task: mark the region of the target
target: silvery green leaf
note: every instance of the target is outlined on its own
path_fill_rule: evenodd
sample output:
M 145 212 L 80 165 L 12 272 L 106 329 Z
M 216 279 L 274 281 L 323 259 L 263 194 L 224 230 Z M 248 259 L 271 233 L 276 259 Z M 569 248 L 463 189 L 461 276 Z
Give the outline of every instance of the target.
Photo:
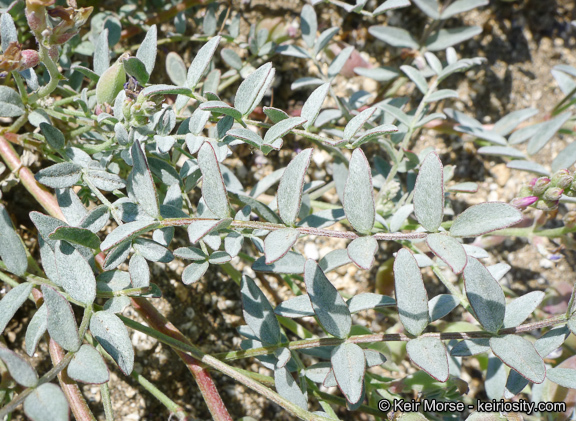
M 415 207 L 411 204 L 407 204 L 409 205 L 404 205 L 398 209 L 390 219 L 389 222 L 390 232 L 396 232 L 400 230 L 405 221 L 410 215 L 413 211 Z
M 398 308 L 398 314 L 405 329 L 411 334 L 417 336 L 425 329 L 428 324 L 428 296 L 422 280 L 422 275 L 412 252 L 406 249 L 400 249 L 394 262 L 394 283 L 396 294 L 396 300 Z
M 224 114 L 229 116 L 237 120 L 241 120 L 242 116 L 241 112 L 235 108 L 221 101 L 208 101 L 200 104 L 200 109 L 207 111 Z
M 338 75 L 348 60 L 350 56 L 354 50 L 354 46 L 349 46 L 340 51 L 339 53 L 331 63 L 328 69 L 328 77 L 331 79 Z
M 373 115 L 376 110 L 376 107 L 370 107 L 361 112 L 350 120 L 346 126 L 343 135 L 343 139 L 350 140 L 358 131 L 362 129 L 364 125 L 368 122 Z
M 402 7 L 406 7 L 411 5 L 409 0 L 386 0 L 386 1 L 376 8 L 372 13 L 373 16 L 377 16 L 388 11 L 389 10 L 398 9 Z
M 373 68 L 367 69 L 369 68 L 359 67 L 354 68 L 354 72 L 359 75 L 365 77 L 381 82 L 387 82 L 392 80 L 399 76 L 400 72 L 393 68 L 384 66 L 384 67 Z
M 80 349 L 73 357 L 67 368 L 67 373 L 69 377 L 79 382 L 87 384 L 101 384 L 107 382 L 109 379 L 109 371 L 101 355 L 95 348 L 90 345 L 84 344 Z
M 363 236 L 355 239 L 348 245 L 347 250 L 349 258 L 361 269 L 368 270 L 373 266 L 375 255 L 378 249 L 378 244 L 377 240 L 370 236 Z
M 339 385 L 338 384 L 335 377 L 333 369 L 331 369 L 327 375 L 323 382 L 323 386 L 326 387 L 336 387 Z
M 304 375 L 315 383 L 320 383 L 321 385 L 328 374 L 331 370 L 331 364 L 328 362 L 319 362 L 308 367 L 303 371 Z
M 318 27 L 316 12 L 312 6 L 307 4 L 303 6 L 302 11 L 300 17 L 300 27 L 302 34 L 302 38 L 305 42 L 309 49 L 314 46 L 316 38 L 316 34 Z
M 100 311 L 93 314 L 90 323 L 90 330 L 96 339 L 104 349 L 116 362 L 123 373 L 128 376 L 132 371 L 134 360 L 134 353 L 127 329 L 121 320 L 117 316 L 110 312 L 106 311 Z
M 530 139 L 543 127 L 545 127 L 546 122 L 541 122 L 543 123 L 538 123 L 526 126 L 515 131 L 510 135 L 508 143 L 511 145 L 515 145 L 523 143 Z
M 271 121 L 275 124 L 281 121 L 289 118 L 288 114 L 282 110 L 272 107 L 263 107 L 264 112 Z
M 526 379 L 537 384 L 542 383 L 546 377 L 546 368 L 543 360 L 536 350 L 531 342 L 519 336 L 513 335 L 506 335 L 502 337 L 494 337 L 490 338 L 490 345 L 493 352 L 502 362 L 516 371 Z
M 68 242 L 68 243 L 81 245 L 87 247 L 91 249 L 99 249 L 100 245 L 100 240 L 98 236 L 91 231 L 87 229 L 72 227 L 67 227 L 63 226 L 58 228 L 52 233 L 50 234 L 49 238 L 54 241 L 63 240 Z
M 423 54 L 429 66 L 437 75 L 441 73 L 443 69 L 443 66 L 441 62 L 436 55 L 430 52 L 427 52 Z M 435 92 L 431 96 L 437 93 Z M 438 91 L 437 92 L 441 92 L 442 90 Z
M 497 358 L 489 355 L 488 360 L 488 364 L 486 374 L 485 388 L 488 399 L 501 399 L 503 396 L 507 378 L 507 373 L 504 364 Z
M 63 189 L 56 189 L 56 198 L 64 216 L 69 223 L 74 226 L 78 226 L 83 218 L 85 217 L 88 212 L 85 208 L 81 200 L 73 189 L 69 188 Z
M 528 141 L 527 151 L 529 155 L 533 155 L 540 151 L 556 133 L 572 116 L 571 112 L 566 112 L 542 124 L 536 132 L 531 138 L 529 142 Z
M 475 9 L 475 8 L 487 5 L 489 2 L 489 0 L 457 0 L 448 5 L 442 12 L 440 18 L 442 19 L 446 19 L 460 13 Z
M 41 235 L 37 237 L 40 251 L 40 256 L 43 269 L 46 275 L 51 281 L 57 285 L 60 285 L 59 275 L 56 266 L 55 255 L 53 250 L 49 244 L 45 241 Z
M 40 123 L 39 127 L 40 127 L 41 131 L 44 136 L 47 143 L 53 148 L 57 150 L 64 148 L 65 144 L 65 140 L 64 136 L 62 132 L 52 125 L 47 123 Z
M 252 268 L 254 271 L 263 272 L 267 272 L 289 274 L 301 274 L 304 272 L 305 258 L 300 254 L 295 252 L 289 251 L 284 257 L 270 265 L 266 265 L 264 256 L 259 258 L 253 263 Z
M 458 274 L 462 272 L 467 263 L 467 256 L 465 251 L 461 244 L 454 238 L 448 235 L 442 234 L 429 234 L 426 240 L 428 245 L 432 252 L 448 265 L 455 274 Z
M 35 177 L 37 181 L 49 187 L 56 188 L 64 188 L 72 186 L 79 181 L 82 173 L 82 168 L 77 164 L 70 162 L 62 162 L 43 169 L 36 173 Z
M 489 255 L 485 249 L 477 246 L 474 246 L 470 244 L 462 244 L 462 246 L 466 252 L 466 253 L 469 257 L 473 257 L 477 259 L 484 259 L 489 257 Z
M 345 214 L 343 208 L 337 209 L 327 209 L 316 212 L 311 214 L 307 216 L 303 219 L 297 224 L 300 227 L 311 227 L 320 229 L 329 227 L 333 225 L 337 222 L 345 218 Z
M 184 259 L 196 261 L 207 261 L 208 257 L 201 249 L 193 247 L 180 247 L 174 251 L 174 256 Z
M 300 117 L 292 117 L 281 121 L 277 123 L 268 130 L 265 135 L 264 140 L 264 144 L 268 145 L 274 149 L 279 149 L 282 144 L 281 142 L 278 144 L 277 140 L 281 139 L 284 136 L 289 132 L 299 126 L 305 123 L 307 119 Z
M 401 48 L 419 49 L 420 46 L 417 40 L 406 30 L 401 28 L 389 26 L 373 26 L 369 28 L 368 32 L 377 39 L 386 43 L 394 47 Z
M 374 226 L 375 214 L 375 204 L 373 192 L 371 170 L 367 159 L 364 153 L 361 149 L 355 149 L 349 163 L 349 171 L 343 196 L 343 206 L 347 219 L 355 230 L 362 234 L 369 234 Z
M 137 139 L 131 147 L 131 154 L 133 161 L 133 169 L 130 174 L 132 183 L 130 183 L 135 196 L 139 203 L 148 215 L 155 218 L 159 217 L 160 214 L 158 202 L 158 197 L 155 185 L 148 164 L 146 157 L 141 147 L 140 143 Z
M 174 95 L 178 94 L 190 96 L 192 93 L 191 89 L 184 87 L 180 87 L 172 85 L 162 84 L 152 85 L 145 88 L 139 93 L 144 96 L 163 95 Z
M 544 298 L 545 294 L 543 291 L 532 291 L 510 302 L 506 307 L 505 316 L 503 324 L 503 328 L 510 328 L 518 326 L 527 319 L 538 306 Z
M 241 249 L 244 242 L 244 236 L 235 231 L 232 231 L 225 237 L 224 242 L 224 247 L 226 252 L 233 258 L 237 256 Z
M 307 395 L 303 393 L 297 383 L 288 369 L 284 367 L 274 369 L 274 380 L 276 389 L 281 396 L 294 404 L 307 411 L 308 410 Z
M 199 263 L 193 263 L 187 266 L 184 270 L 182 274 L 182 281 L 185 285 L 189 285 L 193 283 L 198 281 L 205 273 L 209 267 L 209 263 L 206 261 Z
M 400 66 L 400 68 L 416 86 L 422 94 L 426 94 L 428 91 L 428 85 L 424 77 L 419 70 L 411 66 L 407 65 Z
M 492 130 L 498 133 L 503 136 L 510 134 L 519 124 L 528 119 L 538 114 L 538 109 L 534 108 L 525 108 L 527 109 L 518 110 L 510 113 L 496 122 L 493 127 Z M 477 0 L 480 1 L 486 1 L 484 0 Z
M 459 97 L 457 92 L 453 90 L 449 89 L 443 89 L 435 92 L 430 95 L 426 98 L 426 103 L 430 103 L 450 98 L 457 98 Z
M 479 148 L 477 152 L 483 155 L 488 155 L 506 157 L 521 159 L 526 159 L 525 155 L 520 151 L 512 147 L 500 146 L 487 146 Z
M 146 68 L 146 66 L 139 58 L 135 57 L 130 57 L 123 62 L 124 68 L 127 74 L 134 77 L 142 87 L 148 83 L 150 76 Z M 116 118 L 118 116 L 115 114 Z
M 66 397 L 59 387 L 51 383 L 44 383 L 37 388 L 25 399 L 23 407 L 26 414 L 32 421 L 69 421 L 69 407 Z
M 154 176 L 158 178 L 162 183 L 168 186 L 179 185 L 181 181 L 179 173 L 177 172 L 171 164 L 163 160 L 154 157 L 150 157 L 148 160 L 150 170 Z
M 444 382 L 448 380 L 449 374 L 448 355 L 445 347 L 440 339 L 433 337 L 420 337 L 411 340 L 407 343 L 406 348 L 410 360 L 417 366 L 428 373 L 432 377 L 440 382 Z
M 90 265 L 76 249 L 67 243 L 62 241 L 57 241 L 55 249 L 55 259 L 61 285 L 68 294 L 74 299 L 88 305 L 94 301 L 96 294 L 96 281 Z
M 25 108 L 22 102 L 20 95 L 14 90 L 6 86 L 0 86 L 0 117 L 17 117 L 25 113 Z
M 258 201 L 248 196 L 233 194 L 235 193 L 230 193 L 229 195 L 234 203 L 238 205 L 249 206 L 254 213 L 255 213 L 265 221 L 276 223 L 282 223 L 282 221 L 277 214 L 272 211 L 269 207 Z
M 361 400 L 364 383 L 364 376 L 366 368 L 366 359 L 363 350 L 358 345 L 351 343 L 343 343 L 335 348 L 332 352 L 331 359 L 332 369 L 339 388 L 342 392 L 350 404 L 354 404 Z
M 551 164 L 552 173 L 561 169 L 566 168 L 570 168 L 576 161 L 576 142 L 572 142 L 560 152 L 558 154 Z
M 5 52 L 12 42 L 18 43 L 18 35 L 16 27 L 14 21 L 12 17 L 9 13 L 2 13 L 0 25 L 1 31 L 1 46 L 3 51 Z
M 242 60 L 237 53 L 233 50 L 229 48 L 224 48 L 221 52 L 221 56 L 225 63 L 227 64 L 234 69 L 238 71 L 242 69 L 243 65 Z
M 570 330 L 566 325 L 562 326 L 555 327 L 539 338 L 534 344 L 535 350 L 543 357 L 541 358 L 546 358 L 549 354 L 553 352 L 561 346 L 570 334 Z
M 217 94 L 219 90 L 219 86 L 221 78 L 221 71 L 218 69 L 214 69 L 208 73 L 202 86 L 202 94 L 211 97 Z
M 119 297 L 114 297 L 107 300 L 104 304 L 102 308 L 107 311 L 118 314 L 123 312 L 126 308 L 130 306 L 131 302 L 130 298 L 126 296 L 117 296 Z
M 363 350 L 365 355 L 366 363 L 367 368 L 368 368 L 381 365 L 385 363 L 387 359 L 386 358 L 383 354 L 375 350 L 369 349 L 365 349 Z
M 293 44 L 284 44 L 286 45 L 281 45 L 276 48 L 276 52 L 282 55 L 306 59 L 310 58 L 309 54 L 303 48 Z
M 505 315 L 505 298 L 504 293 L 501 287 L 486 268 L 475 258 L 469 257 L 467 265 L 463 272 L 465 283 L 466 294 L 477 319 L 484 328 L 489 332 L 496 333 L 502 326 Z
M 516 371 L 512 369 L 509 373 L 505 388 L 504 395 L 504 399 L 510 399 L 519 394 L 528 384 L 530 382 Z
M 100 76 L 110 67 L 110 55 L 108 39 L 108 29 L 104 29 L 97 37 L 94 43 L 94 49 L 93 60 L 94 72 Z
M 330 87 L 330 83 L 325 83 L 313 91 L 304 104 L 301 111 L 301 118 L 306 120 L 306 122 L 303 122 L 303 127 L 307 130 L 312 126 L 321 109 L 323 103 L 329 91 Z
M 194 89 L 206 71 L 221 39 L 221 36 L 216 36 L 206 43 L 199 51 L 189 67 L 187 77 L 187 86 L 192 89 Z
M 442 120 L 446 119 L 446 116 L 442 113 L 431 113 L 433 114 L 426 115 L 419 120 L 416 124 L 415 126 L 416 128 L 425 126 L 427 124 L 435 120 Z
M 166 71 L 173 84 L 180 86 L 186 86 L 187 80 L 187 70 L 184 61 L 178 53 L 174 52 L 169 52 L 166 57 Z
M 0 358 L 6 366 L 12 378 L 19 384 L 26 387 L 34 387 L 38 381 L 38 376 L 36 372 L 29 362 L 14 352 L 6 348 L 2 347 L 0 350 Z
M 263 139 L 256 133 L 251 130 L 242 128 L 233 128 L 227 132 L 227 135 L 241 140 L 250 145 L 259 149 L 261 149 L 263 143 Z
M 346 249 L 337 249 L 331 251 L 322 258 L 318 263 L 321 269 L 326 273 L 331 271 L 339 267 L 353 262 L 350 258 Z
M 250 114 L 262 99 L 264 95 L 269 88 L 273 81 L 275 73 L 275 69 L 273 68 L 271 63 L 266 63 L 249 75 L 242 83 L 237 90 L 234 102 L 234 106 L 242 115 L 246 116 Z
M 147 218 L 127 223 L 119 226 L 111 232 L 101 244 L 101 250 L 106 251 L 126 241 L 128 241 L 144 233 L 152 230 L 158 228 L 158 223 L 150 218 Z
M 458 237 L 473 237 L 481 235 L 517 224 L 523 219 L 521 212 L 516 208 L 508 204 L 499 202 L 487 202 L 470 207 L 456 217 L 450 229 L 450 235 Z
M 249 194 L 252 198 L 257 198 L 264 193 L 281 179 L 282 175 L 284 174 L 285 168 L 277 169 L 260 180 L 254 185 Z
M 150 270 L 148 264 L 143 256 L 138 253 L 134 253 L 130 259 L 129 264 L 129 271 L 132 284 L 135 288 L 147 288 L 150 284 Z
M 431 51 L 440 51 L 452 46 L 463 42 L 481 33 L 482 32 L 482 28 L 478 26 L 471 26 L 469 27 L 462 27 L 446 29 L 441 29 L 428 37 L 425 42 L 427 48 Z
M 20 237 L 16 232 L 6 208 L 2 205 L 0 205 L 0 257 L 6 266 L 6 270 L 19 276 L 23 276 L 27 270 L 28 264 L 26 252 L 26 249 Z
M 439 5 L 437 0 L 412 0 L 414 4 L 415 4 L 429 17 L 435 20 L 440 19 Z
M 347 301 L 347 303 L 350 313 L 354 313 L 365 310 L 381 307 L 396 306 L 396 301 L 390 297 L 383 295 L 372 293 L 361 293 L 354 296 Z
M 167 263 L 171 262 L 174 258 L 172 252 L 165 247 L 161 245 L 154 241 L 148 239 L 142 238 L 136 238 L 133 242 L 133 246 L 135 250 L 139 252 L 144 258 L 150 261 L 157 262 Z
M 572 389 L 576 389 L 576 370 L 568 368 L 554 367 L 554 368 L 547 370 L 546 377 L 550 381 L 559 385 L 566 388 Z
M 189 127 L 190 133 L 194 135 L 198 135 L 202 132 L 211 115 L 211 113 L 207 111 L 197 108 L 194 112 L 190 118 L 189 123 Z
M 381 103 L 377 106 L 384 110 L 388 114 L 389 114 L 403 124 L 407 126 L 410 126 L 412 118 L 405 113 L 399 108 L 390 103 Z M 390 121 L 394 121 L 393 119 Z
M 202 195 L 209 209 L 220 218 L 226 218 L 230 215 L 229 204 L 225 186 L 220 170 L 217 158 L 211 143 L 205 143 L 201 148 L 198 154 L 198 163 L 203 174 Z
M 137 51 L 136 56 L 140 61 L 144 64 L 149 75 L 151 75 L 154 68 L 156 62 L 157 50 L 157 29 L 156 25 L 152 25 L 147 31 L 144 39 Z
M 284 301 L 275 308 L 274 311 L 277 315 L 290 318 L 296 318 L 310 316 L 314 316 L 314 311 L 310 299 L 306 293 L 302 295 L 296 296 Z
M 434 297 L 429 301 L 428 305 L 430 322 L 443 318 L 459 305 L 459 300 L 454 296 L 450 294 L 441 294 Z
M 299 213 L 302 200 L 302 191 L 304 183 L 304 178 L 309 165 L 313 149 L 309 148 L 299 153 L 288 165 L 279 183 L 277 200 L 278 202 L 278 209 L 280 216 L 286 225 L 293 225 Z
M 478 190 L 478 184 L 473 182 L 466 182 L 462 183 L 459 183 L 452 186 L 446 188 L 447 191 L 462 193 L 476 193 Z
M 328 44 L 333 37 L 340 31 L 340 27 L 332 27 L 323 31 L 319 36 L 316 41 L 314 45 L 313 52 L 314 57 L 324 49 Z
M 414 212 L 416 217 L 422 226 L 427 230 L 431 232 L 436 232 L 442 222 L 444 209 L 443 168 L 442 164 L 436 152 L 432 152 L 427 155 L 422 164 L 416 182 L 413 201 L 414 203 Z
M 211 232 L 226 228 L 232 220 L 231 218 L 226 218 L 221 220 L 201 220 L 193 221 L 188 227 L 188 233 L 191 243 L 195 243 Z
M 398 128 L 396 126 L 392 125 L 385 124 L 366 131 L 357 138 L 352 141 L 352 147 L 356 148 L 363 144 L 373 140 L 384 135 L 398 132 Z
M 292 83 L 290 87 L 292 91 L 300 89 L 304 87 L 311 86 L 318 86 L 323 84 L 324 80 L 318 78 L 312 77 L 304 77 L 296 80 Z
M 45 305 L 47 306 L 47 328 L 51 338 L 59 344 L 63 348 L 68 351 L 75 352 L 81 347 L 81 341 L 79 337 L 78 328 L 72 308 L 69 302 L 59 293 L 54 289 L 46 285 L 42 285 L 42 291 L 44 298 Z
M 242 296 L 243 312 L 244 318 L 248 325 L 261 342 L 265 344 L 273 345 L 281 343 L 282 339 L 279 324 L 273 309 L 266 297 L 250 277 L 243 275 L 241 289 Z
M 112 270 L 110 271 L 105 271 L 98 275 L 97 280 L 97 290 L 100 292 L 111 292 L 120 291 L 127 288 L 130 288 L 130 277 L 128 272 L 117 270 Z
M 131 242 L 124 242 L 110 250 L 105 259 L 103 269 L 108 270 L 114 269 L 124 262 L 128 256 L 131 249 Z
M 65 222 L 47 215 L 45 215 L 39 212 L 34 211 L 29 214 L 30 218 L 36 227 L 40 235 L 47 244 L 52 248 L 56 245 L 56 241 L 49 239 L 49 235 L 60 226 L 68 226 Z
M 42 338 L 47 329 L 47 306 L 44 304 L 42 304 L 35 313 L 28 325 L 26 332 L 25 341 L 26 353 L 31 357 L 33 356 L 36 350 L 37 346 L 39 342 Z
M 550 171 L 543 166 L 537 163 L 529 161 L 519 160 L 515 160 L 508 162 L 507 167 L 513 169 L 530 172 L 534 173 L 540 176 L 545 176 L 550 175 Z
M 336 289 L 328 279 L 314 260 L 308 259 L 305 264 L 304 277 L 307 291 L 315 313 L 320 323 L 328 333 L 339 338 L 345 338 L 349 335 L 352 323 L 350 312 L 346 304 Z
M 173 184 L 167 189 L 166 194 L 163 200 L 163 205 L 166 205 L 181 209 L 183 205 L 182 192 L 179 185 Z
M 212 253 L 209 258 L 209 263 L 212 264 L 217 264 L 219 265 L 227 263 L 231 261 L 231 257 L 227 252 L 221 251 L 217 251 L 213 253 Z
M 489 338 L 480 338 L 478 339 L 472 339 L 460 341 L 459 343 L 452 348 L 450 354 L 455 357 L 471 356 L 490 351 L 490 347 Z
M 273 263 L 285 256 L 288 251 L 290 250 L 297 240 L 299 236 L 299 230 L 292 228 L 286 228 L 270 232 L 266 237 L 264 242 L 265 254 L 266 258 L 265 263 L 268 265 Z

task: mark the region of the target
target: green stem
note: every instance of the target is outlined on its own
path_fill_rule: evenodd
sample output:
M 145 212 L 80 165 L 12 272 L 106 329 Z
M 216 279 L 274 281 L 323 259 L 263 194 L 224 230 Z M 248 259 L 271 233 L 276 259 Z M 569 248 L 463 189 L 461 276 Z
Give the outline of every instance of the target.
M 22 76 L 17 72 L 11 72 L 17 86 L 24 105 L 28 104 L 29 99 L 26 87 L 24 84 Z
M 135 371 L 132 371 L 131 376 L 133 378 L 146 390 L 152 395 L 170 411 L 179 420 L 187 420 L 188 416 L 182 407 L 172 400 L 160 390 L 156 386 L 143 376 Z
M 114 414 L 113 410 L 108 382 L 100 384 L 101 397 L 104 409 L 106 421 L 114 421 Z
M 58 85 L 59 81 L 62 77 L 57 65 L 52 59 L 47 48 L 40 41 L 39 46 L 39 53 L 40 61 L 42 61 L 46 67 L 50 76 L 50 80 L 47 85 L 43 86 L 38 92 L 31 95 L 28 101 L 33 104 L 37 102 L 37 100 L 48 96 L 55 90 Z
M 55 101 L 52 105 L 55 107 L 62 107 L 63 105 L 67 105 L 74 102 L 76 100 L 81 97 L 81 94 L 78 94 L 58 100 Z M 87 91 L 87 97 L 89 97 L 95 94 L 95 89 L 93 90 Z

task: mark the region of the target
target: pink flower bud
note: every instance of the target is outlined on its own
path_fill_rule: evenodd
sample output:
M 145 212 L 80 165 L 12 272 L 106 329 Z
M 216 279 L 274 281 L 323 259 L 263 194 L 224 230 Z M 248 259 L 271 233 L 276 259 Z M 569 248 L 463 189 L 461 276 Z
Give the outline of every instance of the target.
M 533 191 L 534 195 L 539 196 L 544 193 L 549 186 L 550 184 L 550 179 L 547 177 L 541 177 L 536 180 L 536 181 L 533 187 Z
M 21 51 L 21 58 L 19 70 L 22 71 L 36 66 L 39 64 L 40 60 L 38 52 L 34 50 L 29 49 Z
M 542 196 L 543 199 L 547 201 L 555 201 L 559 200 L 563 193 L 563 189 L 562 189 L 558 187 L 551 187 L 546 190 Z
M 564 189 L 570 186 L 573 181 L 573 177 L 567 169 L 563 169 L 556 172 L 551 179 L 550 185 Z
M 509 203 L 513 206 L 519 209 L 525 209 L 530 206 L 537 202 L 540 199 L 536 196 L 529 196 L 527 197 L 515 198 Z

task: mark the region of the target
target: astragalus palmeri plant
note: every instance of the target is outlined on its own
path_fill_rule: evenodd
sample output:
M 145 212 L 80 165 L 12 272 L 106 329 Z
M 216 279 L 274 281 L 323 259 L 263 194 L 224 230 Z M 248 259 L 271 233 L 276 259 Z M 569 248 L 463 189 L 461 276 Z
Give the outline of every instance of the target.
M 388 412 L 387 403 L 418 394 L 420 399 L 471 403 L 463 377 L 462 356 L 481 360 L 489 399 L 513 398 L 531 384 L 533 401 L 551 401 L 576 383 L 570 360 L 552 367 L 546 357 L 560 347 L 576 326 L 574 294 L 564 314 L 525 323 L 545 296 L 539 290 L 514 298 L 498 282 L 511 268 L 506 263 L 485 266 L 486 252 L 464 241 L 510 228 L 524 219 L 517 203 L 488 202 L 477 204 L 455 215 L 451 203 L 454 193 L 477 193 L 476 183 L 451 183 L 454 166 L 444 166 L 434 148 L 411 152 L 418 130 L 432 122 L 459 114 L 437 111 L 439 102 L 458 96 L 454 90 L 441 88 L 447 77 L 481 64 L 482 59 L 459 59 L 453 46 L 480 33 L 480 27 L 443 28 L 448 18 L 488 3 L 483 0 L 459 0 L 440 5 L 434 0 L 413 0 L 430 18 L 420 35 L 378 23 L 369 28 L 371 35 L 393 48 L 409 49 L 399 68 L 393 63 L 376 69 L 356 68 L 354 72 L 382 83 L 381 98 L 359 91 L 347 98 L 335 95 L 334 84 L 355 48 L 346 46 L 332 61 L 326 52 L 339 28 L 320 30 L 314 5 L 303 5 L 300 21 L 301 39 L 280 23 L 273 28 L 253 24 L 247 37 L 240 34 L 241 15 L 215 2 L 200 10 L 202 27 L 194 36 L 186 36 L 186 7 L 169 7 L 158 16 L 175 17 L 176 32 L 158 40 L 158 26 L 150 25 L 138 47 L 121 45 L 122 23 L 135 9 L 127 5 L 115 13 L 92 14 L 92 8 L 54 6 L 52 0 L 27 0 L 4 9 L 1 20 L 2 54 L 0 64 L 7 81 L 0 89 L 0 116 L 13 119 L 0 139 L 0 153 L 6 165 L 45 211 L 29 213 L 39 236 L 25 242 L 10 218 L 11 202 L 0 208 L 0 280 L 11 288 L 0 301 L 0 332 L 4 330 L 22 304 L 30 298 L 38 306 L 26 328 L 24 350 L 32 357 L 41 341 L 48 341 L 53 368 L 40 375 L 18 350 L 0 346 L 0 358 L 7 370 L 0 384 L 0 420 L 7 419 L 20 405 L 31 420 L 68 420 L 70 409 L 77 420 L 96 419 L 76 382 L 99 385 L 105 418 L 113 420 L 109 367 L 133 377 L 179 419 L 189 419 L 183 408 L 136 371 L 130 330 L 140 331 L 172 348 L 194 377 L 214 420 L 232 420 L 209 372 L 220 372 L 282 407 L 285 412 L 304 420 L 340 419 L 338 406 L 384 418 L 407 420 L 460 418 L 469 408 L 450 414 L 448 409 Z M 187 262 L 181 281 L 186 285 L 203 282 L 207 272 L 218 272 L 238 283 L 246 325 L 240 327 L 241 349 L 224 349 L 212 355 L 203 352 L 159 313 L 154 303 L 163 293 L 152 281 L 150 266 L 177 258 Z M 394 296 L 338 291 L 329 279 L 333 270 L 348 264 L 370 272 L 383 242 L 394 243 Z M 294 82 L 294 89 L 312 88 L 298 116 L 272 106 L 260 107 L 276 88 L 274 60 L 284 60 L 287 55 L 317 67 L 316 75 Z M 275 170 L 250 186 L 243 185 L 229 162 L 244 148 L 275 163 Z M 174 40 L 202 41 L 188 68 L 176 51 L 167 54 L 167 71 L 173 84 L 154 83 L 158 47 Z M 307 258 L 297 248 L 309 237 L 344 239 L 347 247 L 333 250 L 318 260 Z M 388 0 L 367 13 L 361 0 L 353 7 L 334 0 L 330 2 L 371 19 L 409 4 L 407 0 Z M 290 296 L 274 307 L 259 286 L 269 273 L 288 287 Z M 9 141 L 43 156 L 48 164 L 33 175 Z M 331 157 L 331 180 L 313 179 L 313 155 L 321 153 Z M 368 309 L 383 314 L 381 334 L 355 323 Z M 234 360 L 255 358 L 268 370 L 268 375 L 234 367 Z M 430 298 L 426 287 L 433 272 L 446 291 Z M 450 330 L 442 320 L 456 309 L 467 319 Z M 22 49 L 20 41 L 29 28 L 37 42 L 37 49 Z M 401 374 L 392 359 L 399 364 L 407 356 L 417 371 Z M 147 326 L 121 314 L 129 305 L 138 312 Z M 475 413 L 468 419 L 500 419 L 506 416 L 495 411 L 491 414 Z M 274 161 L 283 148 L 291 158 L 284 168 Z M 28 27 L 17 28 L 13 18 L 25 14 Z M 407 87 L 411 97 L 397 97 L 400 87 Z M 327 201 L 324 194 L 334 189 L 337 200 Z M 91 61 L 74 62 L 78 55 L 91 56 Z M 218 55 L 230 70 L 220 72 Z M 474 134 L 482 129 L 470 124 L 465 129 Z M 79 32 L 91 17 L 91 31 Z M 175 248 L 175 238 L 188 245 Z M 294 147 L 294 138 L 307 147 Z

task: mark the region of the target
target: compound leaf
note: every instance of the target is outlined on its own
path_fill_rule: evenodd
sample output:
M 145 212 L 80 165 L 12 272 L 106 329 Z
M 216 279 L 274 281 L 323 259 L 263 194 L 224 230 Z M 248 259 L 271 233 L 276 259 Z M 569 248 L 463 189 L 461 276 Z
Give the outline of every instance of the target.
M 64 394 L 59 387 L 51 383 L 44 383 L 36 389 L 25 399 L 23 407 L 27 416 L 34 421 L 65 421 L 69 420 L 69 408 L 67 400 Z
M 36 372 L 29 362 L 14 352 L 6 348 L 0 348 L 0 358 L 4 363 L 13 379 L 19 384 L 26 387 L 34 387 L 38 381 L 38 376 Z

